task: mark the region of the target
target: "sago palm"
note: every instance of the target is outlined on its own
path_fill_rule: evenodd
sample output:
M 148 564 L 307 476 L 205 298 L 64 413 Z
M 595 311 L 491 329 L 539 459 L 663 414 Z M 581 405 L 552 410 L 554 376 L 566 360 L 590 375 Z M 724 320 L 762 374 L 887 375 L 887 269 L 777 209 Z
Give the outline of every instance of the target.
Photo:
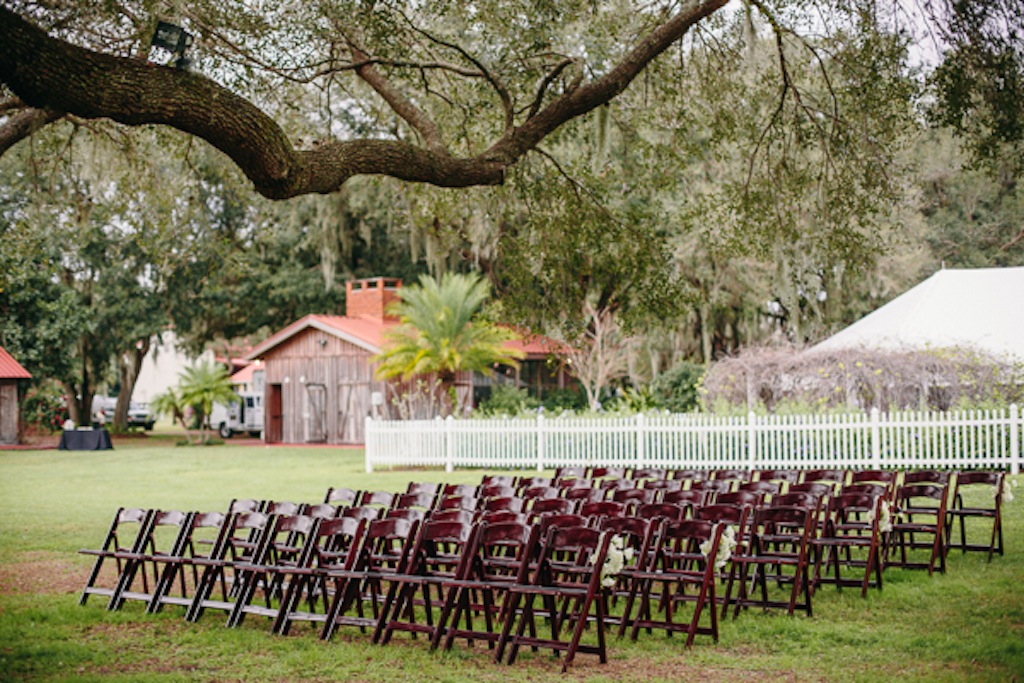
M 376 374 L 383 379 L 399 377 L 405 380 L 424 375 L 436 375 L 444 395 L 448 395 L 459 371 L 474 371 L 491 374 L 496 363 L 513 365 L 524 356 L 520 350 L 506 348 L 505 342 L 517 338 L 513 331 L 480 319 L 481 309 L 489 294 L 489 284 L 477 275 L 445 274 L 440 281 L 425 275 L 420 277 L 419 284 L 400 290 L 400 299 L 391 310 L 399 318 L 400 324 L 386 333 L 383 351 L 373 359 L 380 362 Z

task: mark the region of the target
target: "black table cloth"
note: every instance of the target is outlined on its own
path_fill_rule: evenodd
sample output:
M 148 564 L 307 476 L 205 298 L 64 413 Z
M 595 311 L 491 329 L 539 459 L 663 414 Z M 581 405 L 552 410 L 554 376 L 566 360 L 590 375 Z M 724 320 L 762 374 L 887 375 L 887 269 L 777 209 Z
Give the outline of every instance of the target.
M 92 430 L 67 430 L 63 431 L 58 447 L 61 450 L 100 450 L 113 449 L 109 433 L 106 429 L 94 429 Z

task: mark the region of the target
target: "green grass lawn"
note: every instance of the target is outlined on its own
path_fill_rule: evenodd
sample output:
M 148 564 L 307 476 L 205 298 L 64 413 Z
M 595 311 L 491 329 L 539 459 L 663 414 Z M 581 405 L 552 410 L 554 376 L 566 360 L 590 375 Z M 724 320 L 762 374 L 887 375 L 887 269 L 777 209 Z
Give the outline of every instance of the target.
M 307 681 L 552 681 L 564 679 L 606 681 L 880 681 L 1024 681 L 1024 488 L 1005 510 L 1006 555 L 988 564 L 982 554 L 950 554 L 948 574 L 929 577 L 925 572 L 888 569 L 884 590 L 860 599 L 858 591 L 823 587 L 814 597 L 814 618 L 748 612 L 722 623 L 719 644 L 700 637 L 688 652 L 681 638 L 642 634 L 638 643 L 610 639 L 610 662 L 602 667 L 593 656 L 580 655 L 566 676 L 550 654 L 523 652 L 514 666 L 494 664 L 482 643 L 471 651 L 462 642 L 447 654 L 427 652 L 422 641 L 399 636 L 387 647 L 373 646 L 359 630 L 342 628 L 332 642 L 324 643 L 300 623 L 289 637 L 273 637 L 265 620 L 250 617 L 239 629 L 225 629 L 223 614 L 211 611 L 197 624 L 186 624 L 174 608 L 153 617 L 131 602 L 121 612 L 107 613 L 104 600 L 94 598 L 83 608 L 76 603 L 91 562 L 75 551 L 98 545 L 118 505 L 220 511 L 232 497 L 319 502 L 329 485 L 398 491 L 411 480 L 479 483 L 481 470 L 464 470 L 449 474 L 435 470 L 363 472 L 362 450 L 225 445 L 202 448 L 174 448 L 174 435 L 119 440 L 109 452 L 0 451 L 0 680 Z

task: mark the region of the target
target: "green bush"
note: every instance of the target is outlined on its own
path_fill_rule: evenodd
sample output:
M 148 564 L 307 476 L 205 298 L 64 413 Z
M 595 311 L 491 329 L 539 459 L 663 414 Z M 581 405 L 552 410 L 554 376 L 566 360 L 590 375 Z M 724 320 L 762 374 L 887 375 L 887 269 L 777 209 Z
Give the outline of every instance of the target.
M 479 415 L 487 417 L 507 415 L 516 416 L 529 411 L 536 410 L 541 404 L 539 400 L 529 395 L 527 389 L 519 388 L 509 385 L 500 385 L 493 388 L 490 397 L 481 403 L 477 411 Z
M 698 390 L 706 368 L 700 364 L 688 362 L 682 362 L 655 378 L 649 387 L 652 398 L 663 407 L 675 413 L 691 412 L 699 407 Z

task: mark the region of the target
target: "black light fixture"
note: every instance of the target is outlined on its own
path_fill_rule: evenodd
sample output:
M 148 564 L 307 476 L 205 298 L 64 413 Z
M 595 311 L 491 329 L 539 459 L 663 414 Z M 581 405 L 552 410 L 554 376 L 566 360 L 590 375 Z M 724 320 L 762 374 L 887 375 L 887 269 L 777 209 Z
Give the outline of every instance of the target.
M 187 69 L 192 61 L 185 54 L 186 49 L 193 44 L 193 36 L 181 27 L 164 21 L 159 21 L 151 41 L 151 46 L 162 48 L 178 56 L 175 62 L 175 66 L 180 69 Z

